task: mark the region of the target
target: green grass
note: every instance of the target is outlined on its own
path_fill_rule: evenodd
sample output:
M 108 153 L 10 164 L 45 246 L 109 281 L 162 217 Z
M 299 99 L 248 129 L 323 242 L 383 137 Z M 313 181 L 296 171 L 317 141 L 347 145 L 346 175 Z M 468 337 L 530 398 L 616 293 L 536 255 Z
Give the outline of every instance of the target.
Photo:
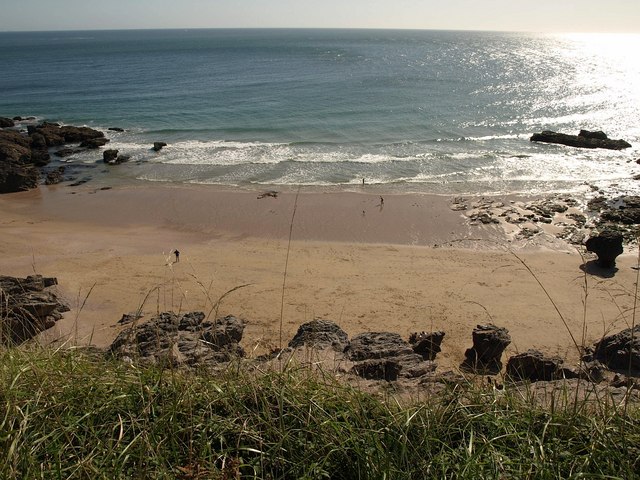
M 367 394 L 337 381 L 330 375 L 290 366 L 282 372 L 254 372 L 235 364 L 222 374 L 136 367 L 75 351 L 7 349 L 0 352 L 0 478 L 69 478 L 106 479 L 129 478 L 295 479 L 550 478 L 640 478 L 640 415 L 636 406 L 625 411 L 608 408 L 541 407 L 514 395 L 470 385 L 466 390 L 449 390 L 426 401 L 399 403 L 389 396 Z

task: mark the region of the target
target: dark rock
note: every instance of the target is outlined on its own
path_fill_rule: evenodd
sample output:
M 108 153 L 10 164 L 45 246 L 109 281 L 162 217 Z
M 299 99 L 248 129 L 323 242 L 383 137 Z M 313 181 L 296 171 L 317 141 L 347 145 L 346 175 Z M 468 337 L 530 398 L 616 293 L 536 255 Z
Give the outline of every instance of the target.
M 560 377 L 559 372 L 563 362 L 562 358 L 556 357 L 546 357 L 542 352 L 535 350 L 527 350 L 526 352 L 513 356 L 507 361 L 506 372 L 508 376 L 515 380 L 527 380 L 532 382 L 541 381 L 549 381 L 554 380 Z
M 601 215 L 601 219 L 606 221 L 628 225 L 635 225 L 640 224 L 640 197 L 636 196 L 623 196 L 612 200 L 610 204 L 606 203 Z
M 163 147 L 167 146 L 167 143 L 163 142 L 154 142 L 153 146 L 153 150 L 157 152 L 161 150 Z
M 579 135 L 581 137 L 592 139 L 601 140 L 608 140 L 608 136 L 602 131 L 596 131 L 580 130 Z
M 230 315 L 218 320 L 202 334 L 202 338 L 210 344 L 220 348 L 230 344 L 238 344 L 242 339 L 243 333 L 245 326 L 244 322 L 234 316 Z M 184 326 L 184 316 L 180 326 Z M 189 327 L 183 327 L 188 331 Z
M 105 145 L 109 142 L 109 139 L 101 137 L 99 138 L 94 138 L 85 140 L 80 143 L 80 147 L 91 149 L 97 149 Z
M 640 325 L 633 328 L 626 329 L 616 334 L 605 337 L 594 345 L 594 357 L 612 370 L 616 370 L 626 372 L 631 371 L 632 374 L 636 375 L 640 374 Z
M 593 132 L 581 131 L 579 135 L 571 135 L 559 133 L 551 131 L 542 131 L 544 132 L 534 134 L 530 139 L 530 141 L 560 144 L 574 147 L 585 148 L 600 148 L 618 150 L 630 148 L 631 144 L 623 140 L 615 140 L 609 139 L 601 132 Z M 582 134 L 585 132 L 586 136 Z
M 50 160 L 48 149 L 53 146 L 58 146 L 73 142 L 84 142 L 87 147 L 94 148 L 103 145 L 108 141 L 102 132 L 86 127 L 63 126 L 46 122 L 39 125 L 27 125 L 28 137 L 17 131 L 7 130 L 0 130 L 0 193 L 8 193 L 26 190 L 37 187 L 39 178 L 39 171 L 36 167 L 46 166 Z M 62 149 L 58 156 L 65 156 Z M 68 151 L 69 154 L 76 153 L 72 151 Z
M 60 183 L 63 181 L 63 177 L 66 167 L 62 166 L 57 169 L 51 171 L 46 174 L 45 181 L 45 185 L 52 185 Z
M 15 122 L 12 119 L 4 117 L 0 117 L 0 128 L 10 128 L 15 126 Z
M 362 333 L 353 337 L 346 349 L 345 353 L 351 361 L 358 361 L 391 357 L 396 357 L 415 353 L 411 347 L 399 334 L 388 332 L 369 332 Z
M 30 136 L 31 138 L 31 148 L 34 149 L 47 149 L 47 143 L 45 138 L 42 134 L 35 132 Z
M 32 149 L 31 154 L 31 163 L 37 167 L 41 167 L 45 166 L 49 163 L 50 159 L 50 155 L 46 149 L 40 150 L 36 149 Z
M 118 155 L 118 150 L 116 149 L 108 149 L 103 151 L 103 161 L 106 163 L 115 163 L 116 159 Z
M 213 322 L 207 321 L 203 312 L 192 312 L 180 315 L 172 312 L 165 312 L 154 317 L 147 322 L 135 325 L 124 330 L 118 335 L 110 347 L 108 352 L 119 358 L 126 358 L 144 363 L 195 366 L 212 366 L 244 356 L 244 350 L 239 346 L 245 323 L 231 315 Z
M 378 359 L 374 360 L 369 360 L 361 362 L 353 366 L 352 371 L 355 374 L 369 380 L 380 380 L 393 381 L 397 380 L 402 369 L 399 363 L 395 361 L 387 359 Z
M 588 361 L 582 362 L 578 367 L 561 367 L 558 371 L 559 378 L 572 379 L 583 379 L 595 383 L 599 383 L 603 381 L 605 377 L 606 368 L 603 364 L 596 360 L 592 361 Z
M 108 130 L 111 131 L 119 132 L 123 132 L 126 131 L 122 128 L 118 127 L 109 127 Z
M 358 362 L 353 368 L 354 373 L 361 374 L 367 378 L 373 378 L 376 374 L 378 379 L 392 380 L 400 376 L 408 378 L 417 378 L 430 373 L 436 369 L 436 363 L 424 360 L 422 355 L 415 353 L 409 344 L 402 339 L 399 334 L 387 332 L 368 332 L 357 335 L 353 338 L 345 350 L 347 357 L 354 362 Z
M 129 161 L 131 157 L 128 155 L 120 155 L 116 158 L 115 163 L 116 164 L 120 164 L 125 163 Z
M 31 161 L 30 139 L 15 131 L 2 130 L 0 133 L 0 193 L 9 193 L 22 191 L 37 187 L 39 178 L 39 173 Z
M 330 348 L 342 353 L 349 342 L 348 335 L 338 325 L 333 322 L 328 320 L 317 319 L 300 326 L 294 337 L 287 345 L 291 348 L 298 348 L 306 346 L 319 349 Z
M 501 356 L 507 346 L 512 342 L 507 329 L 488 324 L 489 325 L 477 325 L 472 334 L 473 344 L 472 348 L 466 350 L 465 355 L 465 360 L 462 365 L 463 369 L 491 373 L 497 373 L 502 369 Z
M 141 312 L 133 312 L 129 313 L 125 313 L 117 323 L 123 325 L 132 323 L 138 320 L 144 316 Z
M 266 197 L 278 198 L 278 192 L 276 191 L 267 191 L 257 196 L 257 199 L 262 199 Z
M 410 335 L 409 342 L 412 346 L 414 352 L 422 356 L 424 360 L 428 360 L 433 361 L 437 354 L 441 351 L 440 347 L 446 332 L 438 331 L 436 332 L 428 332 L 413 333 Z
M 598 265 L 602 268 L 610 269 L 615 267 L 615 260 L 617 256 L 623 253 L 623 236 L 617 232 L 609 231 L 603 231 L 598 236 L 589 238 L 585 244 L 587 251 L 596 253 L 598 257 Z
M 470 214 L 469 218 L 472 224 L 479 224 L 479 223 L 487 225 L 492 224 L 500 224 L 499 220 L 488 213 L 484 212 L 479 213 Z
M 40 332 L 54 325 L 69 308 L 62 302 L 58 298 L 54 292 L 47 290 L 47 288 L 57 284 L 57 280 L 53 278 L 45 278 L 40 275 L 34 275 L 23 278 L 4 276 L 0 276 L 0 319 L 2 319 L 2 327 L 0 331 L 0 344 L 10 345 L 21 343 L 31 338 Z
M 69 148 L 62 148 L 62 149 L 55 151 L 55 155 L 61 158 L 65 158 L 74 154 L 78 153 L 78 150 L 73 149 Z
M 628 377 L 622 374 L 615 374 L 613 379 L 611 380 L 610 385 L 615 388 L 640 389 L 640 381 L 637 379 Z

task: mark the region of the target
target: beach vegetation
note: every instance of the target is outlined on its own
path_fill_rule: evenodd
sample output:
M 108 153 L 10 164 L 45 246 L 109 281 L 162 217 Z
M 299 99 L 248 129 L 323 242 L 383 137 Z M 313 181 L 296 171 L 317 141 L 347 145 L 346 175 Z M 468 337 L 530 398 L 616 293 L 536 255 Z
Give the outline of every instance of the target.
M 160 365 L 145 367 L 107 358 L 100 352 L 87 349 L 58 349 L 25 346 L 0 351 L 0 478 L 93 479 L 144 478 L 217 479 L 283 479 L 562 478 L 636 478 L 640 476 L 640 412 L 635 405 L 623 406 L 607 399 L 572 401 L 539 402 L 526 390 L 485 384 L 456 385 L 419 399 L 396 396 L 392 387 L 373 394 L 338 380 L 335 374 L 291 362 L 274 369 L 258 369 L 250 363 L 231 363 L 222 371 L 175 369 Z M 571 391 L 559 394 L 570 399 Z

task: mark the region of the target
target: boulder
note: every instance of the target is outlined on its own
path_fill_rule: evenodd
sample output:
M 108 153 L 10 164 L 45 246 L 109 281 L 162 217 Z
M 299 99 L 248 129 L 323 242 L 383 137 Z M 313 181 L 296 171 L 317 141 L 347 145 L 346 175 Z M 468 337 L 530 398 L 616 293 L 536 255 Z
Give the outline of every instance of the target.
M 377 359 L 375 360 L 369 360 L 361 362 L 353 366 L 352 373 L 369 380 L 377 380 L 396 381 L 398 378 L 402 369 L 399 363 L 395 361 L 387 359 Z
M 163 142 L 154 142 L 153 146 L 153 150 L 157 152 L 161 150 L 163 147 L 167 146 L 167 143 Z
M 34 275 L 23 278 L 0 276 L 0 319 L 2 319 L 2 327 L 0 331 L 0 344 L 9 345 L 19 344 L 31 338 L 40 332 L 53 326 L 57 320 L 61 319 L 63 313 L 70 309 L 48 288 L 57 284 L 57 280 L 53 278 L 46 278 L 39 275 Z
M 344 352 L 351 361 L 359 361 L 392 357 L 414 354 L 412 347 L 398 334 L 389 332 L 367 332 L 354 336 Z
M 473 346 L 465 351 L 465 360 L 462 365 L 464 369 L 489 373 L 497 373 L 502 369 L 501 356 L 507 346 L 511 343 L 511 339 L 507 329 L 490 324 L 485 325 L 477 325 L 472 334 Z
M 582 129 L 578 135 L 571 135 L 559 133 L 552 131 L 544 131 L 533 135 L 529 140 L 533 142 L 539 142 L 559 144 L 581 148 L 588 148 L 592 149 L 597 148 L 620 150 L 630 148 L 631 144 L 623 140 L 614 140 L 610 139 L 602 132 L 590 132 Z
M 558 372 L 559 378 L 572 379 L 581 379 L 596 383 L 602 382 L 605 378 L 606 367 L 600 362 L 596 360 L 591 361 L 583 361 L 578 367 L 561 367 Z
M 318 349 L 330 348 L 342 353 L 349 342 L 348 335 L 336 324 L 330 320 L 316 319 L 300 326 L 297 332 L 288 345 L 291 348 L 299 348 L 305 346 Z
M 103 159 L 104 163 L 115 163 L 116 159 L 118 155 L 118 150 L 116 149 L 108 149 L 103 151 Z
M 640 374 L 640 325 L 626 329 L 616 334 L 605 337 L 594 345 L 594 358 L 598 360 L 612 370 L 635 373 L 635 375 Z
M 546 357 L 542 352 L 535 350 L 527 350 L 526 352 L 513 356 L 508 360 L 506 368 L 506 374 L 514 380 L 527 380 L 532 382 L 543 381 L 549 381 L 561 378 L 559 374 L 563 361 L 560 357 Z
M 118 127 L 109 127 L 108 130 L 110 131 L 119 132 L 123 132 L 126 131 L 122 128 Z
M 436 368 L 436 363 L 429 361 L 425 361 L 422 356 L 414 352 L 410 344 L 406 342 L 397 333 L 383 332 L 368 332 L 357 335 L 353 338 L 345 350 L 345 353 L 350 360 L 356 362 L 352 369 L 353 373 L 369 379 L 382 379 L 390 381 L 399 377 L 412 378 L 417 378 L 433 372 Z
M 177 366 L 214 366 L 222 362 L 228 362 L 236 358 L 244 356 L 244 350 L 239 346 L 244 328 L 244 322 L 231 315 L 213 322 L 207 320 L 203 312 L 193 312 L 182 314 L 176 314 L 172 312 L 164 312 L 152 318 L 148 322 L 136 324 L 122 331 L 110 346 L 109 353 L 118 358 L 124 358 L 149 364 L 167 364 Z
M 11 118 L 1 117 L 0 118 L 0 128 L 10 128 L 15 126 L 15 122 Z
M 443 331 L 437 331 L 435 332 L 428 332 L 413 333 L 410 335 L 409 342 L 412 346 L 414 352 L 422 356 L 424 360 L 434 361 L 437 354 L 441 351 L 440 347 L 445 334 Z
M 90 149 L 97 149 L 105 145 L 109 142 L 109 139 L 102 137 L 98 137 L 100 138 L 92 138 L 85 140 L 84 140 L 80 143 L 80 147 Z
M 595 253 L 598 257 L 597 263 L 601 268 L 610 269 L 615 267 L 615 260 L 617 256 L 623 253 L 623 236 L 619 233 L 607 230 L 605 230 L 597 236 L 588 239 L 585 244 L 587 251 Z

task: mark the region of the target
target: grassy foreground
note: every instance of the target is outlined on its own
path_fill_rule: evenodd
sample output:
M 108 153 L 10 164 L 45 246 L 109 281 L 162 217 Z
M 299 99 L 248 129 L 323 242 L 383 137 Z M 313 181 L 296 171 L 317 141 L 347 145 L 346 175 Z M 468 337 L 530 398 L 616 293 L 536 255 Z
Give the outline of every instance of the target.
M 9 349 L 0 351 L 0 478 L 49 479 L 76 478 L 99 479 L 135 478 L 224 479 L 248 478 L 286 479 L 559 478 L 640 478 L 640 411 L 631 405 L 626 412 L 613 408 L 537 407 L 512 395 L 472 386 L 468 391 L 451 390 L 428 401 L 407 405 L 362 392 L 338 382 L 329 376 L 288 365 L 283 372 L 252 373 L 236 366 L 219 375 L 154 368 L 139 368 L 71 351 Z

